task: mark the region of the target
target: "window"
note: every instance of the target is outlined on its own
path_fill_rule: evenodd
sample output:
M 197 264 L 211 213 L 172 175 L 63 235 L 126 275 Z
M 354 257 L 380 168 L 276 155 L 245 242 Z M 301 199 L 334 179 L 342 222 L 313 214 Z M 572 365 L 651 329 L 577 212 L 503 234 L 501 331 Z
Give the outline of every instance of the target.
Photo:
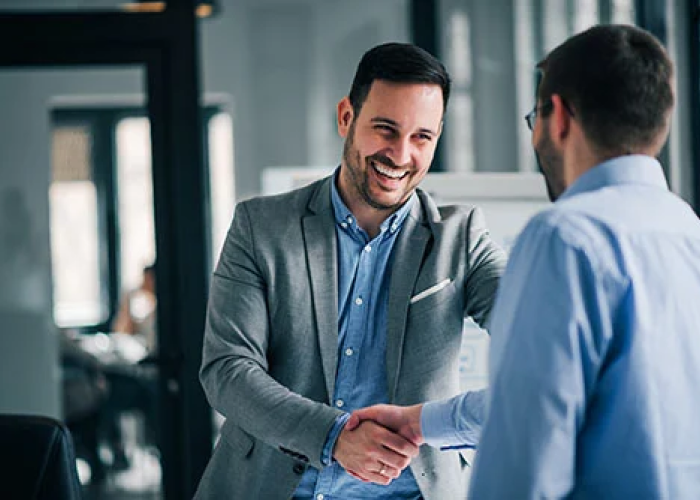
M 600 22 L 635 23 L 635 0 L 524 0 L 511 3 L 456 0 L 440 0 L 441 55 L 454 80 L 445 122 L 445 170 L 455 172 L 535 171 L 536 167 L 531 144 L 531 135 L 521 119 L 534 105 L 536 80 L 535 65 L 545 54 L 570 36 Z
M 124 117 L 116 123 L 116 139 L 118 216 L 120 261 L 120 289 L 123 291 L 135 289 L 140 285 L 143 268 L 155 260 L 155 240 L 150 136 L 150 124 L 147 117 Z
M 212 264 L 217 261 L 232 218 L 235 202 L 234 167 L 234 141 L 233 121 L 230 114 L 217 109 L 212 112 L 208 122 L 208 154 L 210 190 L 210 203 Z
M 93 176 L 92 133 L 90 125 L 64 125 L 54 129 L 52 140 L 52 180 L 49 191 L 51 235 L 51 251 L 54 293 L 54 317 L 58 326 L 65 327 L 87 324 L 94 324 L 107 320 L 108 308 L 102 299 L 100 291 L 102 277 L 99 259 L 100 255 L 97 192 Z
M 53 179 L 50 187 L 51 245 L 54 291 L 54 319 L 59 327 L 79 327 L 94 330 L 108 330 L 122 294 L 139 286 L 143 267 L 155 261 L 155 236 L 150 138 L 150 123 L 142 108 L 87 108 L 83 109 L 59 109 L 53 111 L 52 158 Z M 211 247 L 215 258 L 219 252 L 231 219 L 234 204 L 233 131 L 231 116 L 219 107 L 207 107 L 203 113 L 205 125 L 203 131 L 207 148 L 206 162 L 209 166 L 211 201 Z
M 447 29 L 446 39 L 451 41 L 448 47 L 447 63 L 452 77 L 452 90 L 446 118 L 446 127 L 448 148 L 451 152 L 448 163 L 450 171 L 474 171 L 474 146 L 472 125 L 474 121 L 473 117 L 472 94 L 472 68 L 471 64 L 472 50 L 470 42 L 470 25 L 467 10 L 456 9 L 450 13 Z

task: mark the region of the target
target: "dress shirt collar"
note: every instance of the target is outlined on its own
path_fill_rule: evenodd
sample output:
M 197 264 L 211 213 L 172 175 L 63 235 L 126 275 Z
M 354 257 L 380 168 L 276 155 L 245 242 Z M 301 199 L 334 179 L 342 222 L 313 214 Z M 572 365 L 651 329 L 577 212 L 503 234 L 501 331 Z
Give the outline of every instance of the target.
M 337 183 L 340 171 L 340 167 L 338 167 L 333 176 L 331 191 L 331 196 L 335 219 L 337 223 L 343 228 L 351 227 L 358 228 L 355 217 L 347 207 L 343 201 L 337 188 Z M 396 233 L 409 213 L 417 195 L 414 191 L 407 201 L 393 214 L 382 222 L 380 226 L 380 234 L 383 234 L 388 228 L 391 234 Z
M 603 162 L 592 168 L 580 176 L 558 199 L 562 200 L 583 193 L 596 190 L 610 185 L 633 184 L 639 184 L 668 189 L 661 164 L 653 157 L 642 155 L 628 155 L 614 158 Z

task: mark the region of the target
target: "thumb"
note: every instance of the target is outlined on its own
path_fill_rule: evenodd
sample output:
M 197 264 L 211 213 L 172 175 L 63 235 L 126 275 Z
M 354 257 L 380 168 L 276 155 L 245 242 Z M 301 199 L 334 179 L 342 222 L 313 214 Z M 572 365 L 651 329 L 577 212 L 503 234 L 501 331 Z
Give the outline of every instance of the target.
M 357 410 L 352 413 L 345 426 L 345 430 L 351 431 L 358 427 L 363 420 L 372 420 L 372 413 L 371 408 L 365 408 L 363 409 Z

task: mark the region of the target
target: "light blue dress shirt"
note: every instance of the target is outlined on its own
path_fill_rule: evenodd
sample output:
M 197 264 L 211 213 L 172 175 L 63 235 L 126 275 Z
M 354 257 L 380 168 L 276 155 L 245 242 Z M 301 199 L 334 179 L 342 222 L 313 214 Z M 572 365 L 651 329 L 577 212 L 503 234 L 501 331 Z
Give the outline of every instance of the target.
M 353 215 L 342 201 L 334 181 L 332 189 L 332 202 L 335 216 L 338 247 L 339 321 L 338 364 L 333 405 L 349 413 L 339 419 L 329 434 L 322 461 L 330 465 L 321 471 L 311 468 L 307 469 L 294 495 L 295 499 L 349 500 L 370 499 L 415 499 L 420 497 L 420 491 L 409 467 L 387 486 L 361 482 L 351 476 L 337 463 L 330 459 L 333 446 L 349 415 L 354 410 L 380 403 L 388 403 L 386 372 L 386 341 L 387 309 L 391 269 L 391 255 L 394 244 L 404 221 L 415 201 L 415 194 L 396 212 L 381 224 L 380 233 L 371 240 L 365 231 L 359 227 Z
M 700 499 L 700 221 L 687 204 L 668 191 L 659 162 L 647 156 L 627 156 L 604 162 L 581 176 L 552 207 L 534 217 L 518 238 L 503 277 L 491 321 L 490 400 L 470 490 L 471 499 L 590 498 L 621 499 Z M 460 398 L 431 405 L 430 411 L 457 426 L 457 434 L 431 429 L 432 434 L 458 440 L 462 426 L 458 408 L 469 401 Z

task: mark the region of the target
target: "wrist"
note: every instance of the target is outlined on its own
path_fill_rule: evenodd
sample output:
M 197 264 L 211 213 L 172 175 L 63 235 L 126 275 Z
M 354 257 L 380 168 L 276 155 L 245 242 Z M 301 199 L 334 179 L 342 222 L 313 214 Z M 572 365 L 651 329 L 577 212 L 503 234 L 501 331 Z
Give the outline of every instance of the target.
M 410 428 L 413 438 L 415 444 L 420 445 L 424 443 L 424 438 L 421 426 L 421 419 L 423 404 L 417 404 L 409 407 L 410 416 L 409 423 Z
M 326 442 L 322 451 L 321 462 L 324 465 L 330 465 L 333 463 L 335 456 L 335 450 L 338 439 L 351 415 L 346 413 L 338 416 L 326 439 Z

